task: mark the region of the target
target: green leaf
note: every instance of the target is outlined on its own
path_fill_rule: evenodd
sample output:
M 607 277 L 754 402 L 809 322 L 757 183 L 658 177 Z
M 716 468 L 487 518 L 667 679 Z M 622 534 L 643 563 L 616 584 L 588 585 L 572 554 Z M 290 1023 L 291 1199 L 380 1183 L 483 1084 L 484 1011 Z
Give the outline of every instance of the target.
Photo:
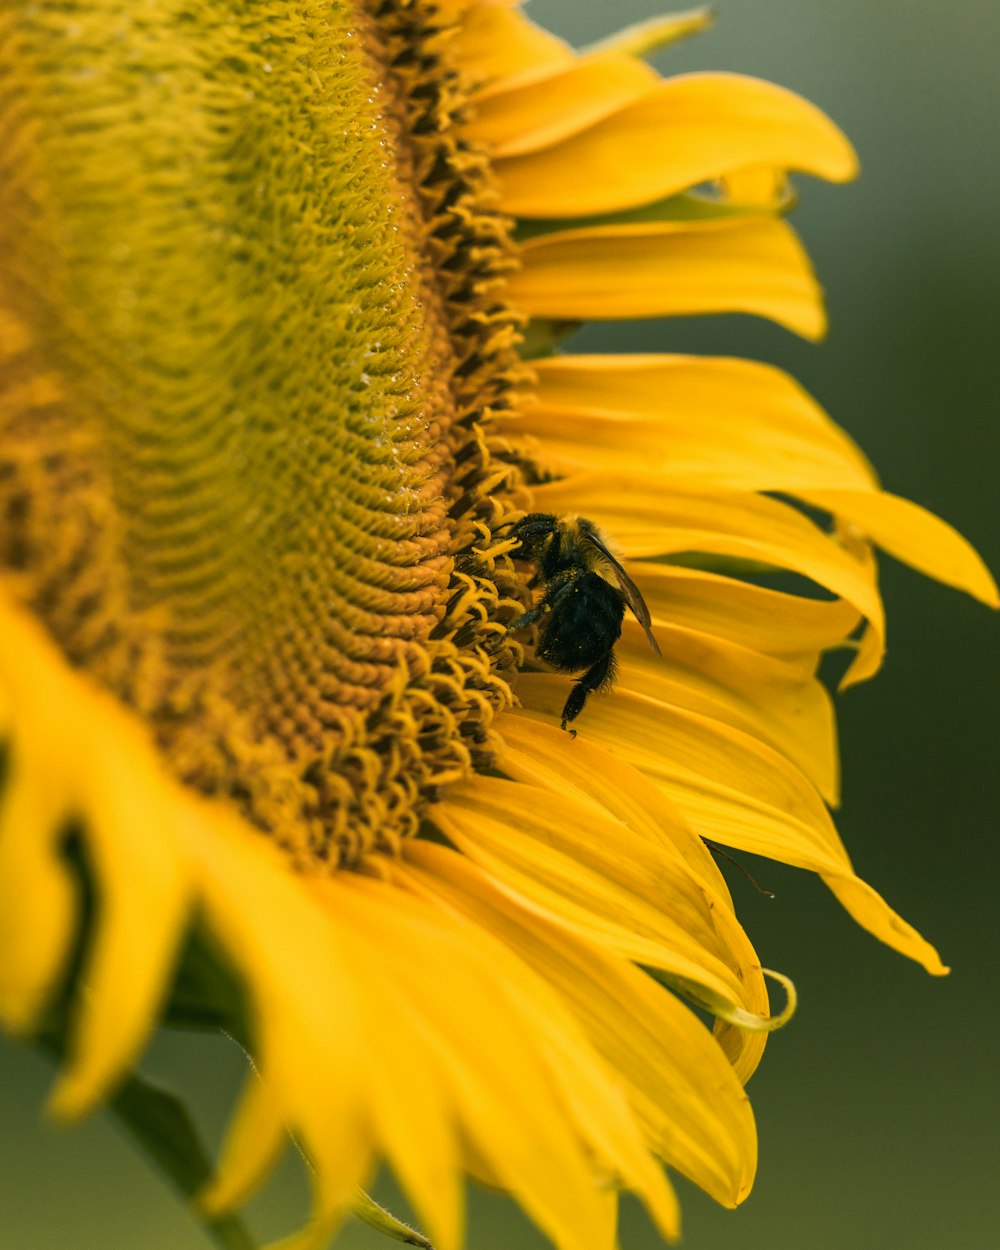
M 252 1033 L 248 1001 L 244 987 L 228 959 L 204 923 L 198 921 L 191 928 L 183 949 L 163 1020 L 168 1027 L 202 1031 L 221 1031 L 227 1033 L 248 1053 L 252 1052 Z
M 258 1244 L 238 1217 L 228 1214 L 210 1217 L 201 1213 L 194 1200 L 213 1176 L 212 1164 L 202 1146 L 186 1109 L 176 1096 L 134 1073 L 129 1073 L 106 1105 L 158 1171 L 165 1173 L 183 1195 L 191 1201 L 190 1209 L 221 1250 L 258 1250 Z M 65 1053 L 65 1028 L 50 1024 L 34 1038 L 36 1044 L 57 1061 L 62 1061 Z
M 258 1245 L 239 1218 L 230 1214 L 214 1217 L 202 1215 L 193 1200 L 212 1177 L 212 1166 L 201 1144 L 185 1107 L 173 1094 L 133 1074 L 128 1077 L 110 1102 L 111 1110 L 145 1154 L 171 1179 L 183 1195 L 192 1201 L 191 1209 L 201 1220 L 207 1232 L 222 1250 L 257 1250 Z

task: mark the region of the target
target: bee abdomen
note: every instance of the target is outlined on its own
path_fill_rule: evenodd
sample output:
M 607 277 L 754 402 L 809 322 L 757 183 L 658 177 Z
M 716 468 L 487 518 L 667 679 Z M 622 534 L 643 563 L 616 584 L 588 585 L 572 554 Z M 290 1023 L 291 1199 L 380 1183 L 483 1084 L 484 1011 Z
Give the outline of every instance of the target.
M 621 594 L 598 574 L 589 571 L 581 576 L 571 590 L 561 598 L 544 628 L 537 655 L 559 671 L 575 672 L 591 666 L 608 653 L 620 636 L 625 605 Z

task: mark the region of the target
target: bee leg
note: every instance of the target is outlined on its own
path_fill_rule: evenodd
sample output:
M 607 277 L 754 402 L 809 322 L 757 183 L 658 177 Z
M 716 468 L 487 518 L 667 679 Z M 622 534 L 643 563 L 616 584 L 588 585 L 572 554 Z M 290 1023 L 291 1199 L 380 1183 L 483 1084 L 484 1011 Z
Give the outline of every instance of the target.
M 544 615 L 552 611 L 563 597 L 572 589 L 576 581 L 576 574 L 571 570 L 568 574 L 552 581 L 538 604 L 508 626 L 508 632 L 516 632 L 535 624 Z
M 538 603 L 538 604 L 511 623 L 508 627 L 507 633 L 517 632 L 535 624 L 548 609 L 544 599 Z
M 576 736 L 576 731 L 568 728 L 569 722 L 573 721 L 582 710 L 590 694 L 595 691 L 607 691 L 614 683 L 616 664 L 613 650 L 609 649 L 607 653 L 592 666 L 574 685 L 564 706 L 561 721 L 561 728 Z

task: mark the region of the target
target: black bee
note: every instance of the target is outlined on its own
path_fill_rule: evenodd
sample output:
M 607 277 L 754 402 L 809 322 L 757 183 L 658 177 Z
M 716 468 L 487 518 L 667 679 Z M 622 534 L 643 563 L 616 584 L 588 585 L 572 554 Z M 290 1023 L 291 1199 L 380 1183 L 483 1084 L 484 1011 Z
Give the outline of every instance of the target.
M 537 565 L 538 572 L 528 585 L 544 584 L 544 593 L 536 605 L 509 626 L 512 632 L 542 621 L 537 656 L 559 672 L 572 673 L 586 670 L 574 685 L 563 708 L 561 724 L 564 731 L 579 714 L 592 691 L 610 691 L 615 677 L 614 647 L 620 636 L 626 605 L 633 611 L 656 655 L 661 651 L 652 632 L 650 613 L 638 588 L 604 542 L 595 524 L 583 518 L 531 512 L 511 527 L 511 534 L 521 545 L 513 554 Z

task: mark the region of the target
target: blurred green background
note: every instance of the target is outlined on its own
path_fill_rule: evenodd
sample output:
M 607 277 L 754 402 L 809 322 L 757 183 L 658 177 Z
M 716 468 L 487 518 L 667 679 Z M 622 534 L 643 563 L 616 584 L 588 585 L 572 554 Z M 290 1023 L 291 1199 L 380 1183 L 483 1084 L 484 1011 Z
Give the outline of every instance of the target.
M 858 930 L 814 878 L 765 863 L 753 868 L 778 898 L 765 900 L 734 875 L 738 908 L 764 962 L 794 976 L 802 1000 L 794 1024 L 774 1038 L 750 1089 L 760 1128 L 761 1162 L 757 1188 L 739 1212 L 724 1212 L 681 1181 L 687 1250 L 939 1250 L 985 1250 L 1000 1238 L 1000 1108 L 997 909 L 998 868 L 997 622 L 990 612 L 885 560 L 883 581 L 891 628 L 884 674 L 840 701 L 845 783 L 839 826 L 860 872 L 940 949 L 953 974 L 935 981 Z M 1000 567 L 997 505 L 1000 269 L 997 49 L 1000 44 L 1000 7 L 995 0 L 891 0 L 721 0 L 714 30 L 657 58 L 664 72 L 714 68 L 757 74 L 802 92 L 838 120 L 860 150 L 864 177 L 846 189 L 800 180 L 803 201 L 795 219 L 828 290 L 832 329 L 825 345 L 813 347 L 770 325 L 735 317 L 591 329 L 577 341 L 580 347 L 741 354 L 782 364 L 805 383 L 872 456 L 888 487 L 937 511 L 973 540 L 996 572 Z M 103 1114 L 67 1133 L 46 1126 L 38 1113 L 52 1074 L 46 1061 L 0 1040 L 0 1244 L 13 1250 L 198 1250 L 211 1244 Z M 146 1070 L 194 1093 L 207 1138 L 214 1140 L 241 1079 L 240 1055 L 221 1040 L 173 1035 L 154 1043 Z M 533 18 L 580 44 L 658 11 L 649 0 L 534 0 Z M 472 1250 L 543 1247 L 542 1239 L 502 1200 L 475 1196 L 468 1244 Z M 251 1210 L 261 1235 L 278 1236 L 301 1220 L 306 1189 L 298 1166 L 289 1160 Z M 622 1250 L 648 1250 L 659 1243 L 639 1212 L 625 1205 Z M 367 1230 L 351 1225 L 338 1242 L 338 1250 L 389 1246 Z

